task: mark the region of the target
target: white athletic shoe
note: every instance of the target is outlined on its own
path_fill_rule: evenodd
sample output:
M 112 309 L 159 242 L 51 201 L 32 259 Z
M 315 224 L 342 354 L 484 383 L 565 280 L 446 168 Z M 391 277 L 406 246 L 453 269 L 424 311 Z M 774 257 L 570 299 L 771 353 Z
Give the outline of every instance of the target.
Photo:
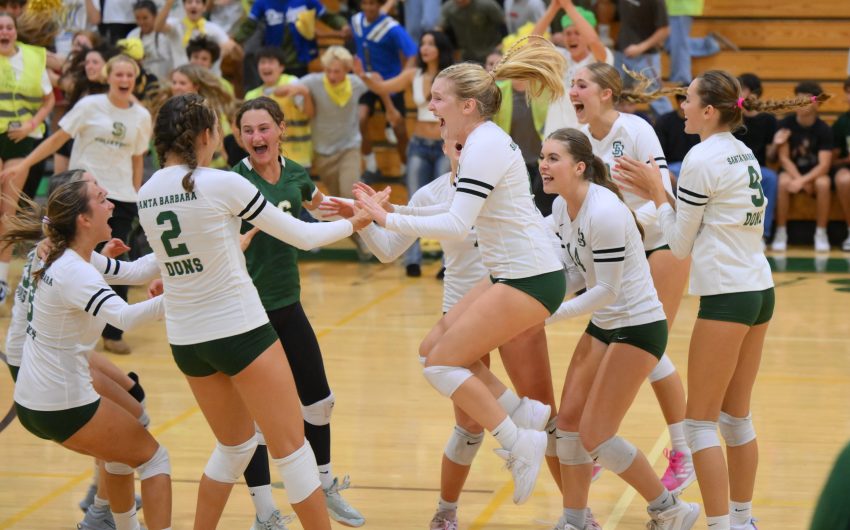
M 783 252 L 787 250 L 787 231 L 784 229 L 777 229 L 773 240 L 771 245 L 771 249 L 775 252 Z
M 583 529 L 580 529 L 571 524 L 567 524 L 563 517 L 557 523 L 553 530 L 602 530 L 602 527 L 595 519 L 589 506 L 586 510 L 586 521 Z
M 541 466 L 547 444 L 547 436 L 545 432 L 535 431 L 519 427 L 517 440 L 510 451 L 503 449 L 495 449 L 496 454 L 506 461 L 506 468 L 511 471 L 514 483 L 513 503 L 522 504 L 527 501 L 533 491 Z
M 675 504 L 669 508 L 659 512 L 647 510 L 651 518 L 646 527 L 649 530 L 690 530 L 698 519 L 700 511 L 700 506 L 695 503 L 689 503 L 676 499 Z
M 536 400 L 527 397 L 523 397 L 520 404 L 510 415 L 511 418 L 518 427 L 539 431 L 543 431 L 549 421 L 551 414 L 551 407 Z
M 293 521 L 297 518 L 293 515 L 282 516 L 280 510 L 275 510 L 270 517 L 270 518 L 265 521 L 260 521 L 258 517 L 256 517 L 250 530 L 288 530 L 286 524 Z
M 328 488 L 323 490 L 325 495 L 326 502 L 329 514 L 332 519 L 340 524 L 350 527 L 359 527 L 365 525 L 365 519 L 359 511 L 354 508 L 346 501 L 342 497 L 339 492 L 350 487 L 350 479 L 346 474 L 341 484 L 335 476 L 332 485 Z
M 814 236 L 814 248 L 815 252 L 830 252 L 830 246 L 828 238 L 825 233 L 820 233 L 816 232 Z
M 97 507 L 92 503 L 88 508 L 82 521 L 77 526 L 77 530 L 115 530 L 116 526 L 111 512 L 108 507 Z
M 752 517 L 746 524 L 742 525 L 731 525 L 730 528 L 732 530 L 758 530 L 755 524 L 755 522 L 758 520 Z
M 430 521 L 429 530 L 458 530 L 457 514 L 456 510 L 446 510 L 444 511 L 438 511 Z

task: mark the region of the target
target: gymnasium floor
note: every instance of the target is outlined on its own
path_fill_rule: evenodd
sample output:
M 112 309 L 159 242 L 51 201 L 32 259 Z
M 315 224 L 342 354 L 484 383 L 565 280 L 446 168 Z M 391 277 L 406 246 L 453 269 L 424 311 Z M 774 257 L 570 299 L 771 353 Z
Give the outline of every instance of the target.
M 343 495 L 366 516 L 368 529 L 401 530 L 426 528 L 438 498 L 440 453 L 452 425 L 450 403 L 426 384 L 415 356 L 419 341 L 440 315 L 441 283 L 434 279 L 438 264 L 425 265 L 421 279 L 406 279 L 401 266 L 335 261 L 302 262 L 303 304 L 319 336 L 337 403 L 333 419 L 334 473 L 351 475 L 353 487 Z M 815 264 L 808 252 L 791 253 L 776 275 L 777 305 L 755 394 L 753 412 L 760 443 L 761 460 L 754 504 L 760 528 L 806 529 L 820 487 L 837 451 L 850 437 L 850 337 L 848 320 L 850 299 L 850 259 L 837 252 Z M 162 322 L 127 333 L 134 354 L 110 357 L 122 367 L 141 374 L 154 435 L 169 449 L 173 465 L 174 529 L 191 529 L 198 480 L 213 444 L 213 438 L 170 356 Z M 76 505 L 91 479 L 91 460 L 33 437 L 15 419 L 0 434 L 0 529 L 72 529 L 82 515 Z M 528 504 L 518 507 L 511 504 L 511 477 L 491 450 L 495 444 L 489 436 L 473 467 L 459 510 L 462 529 L 550 529 L 560 514 L 560 498 L 545 469 Z M 606 530 L 645 527 L 644 502 L 608 471 L 592 486 L 591 506 Z M 643 450 L 660 473 L 666 464 L 661 450 L 670 442 L 652 391 L 645 384 L 620 431 Z M 558 394 L 573 347 L 587 320 L 565 322 L 548 330 L 550 354 Z M 696 311 L 696 299 L 686 295 L 667 350 L 685 377 L 686 350 Z M 244 485 L 236 485 L 220 525 L 222 529 L 247 529 L 254 512 Z M 13 402 L 11 378 L 0 374 L 0 418 Z M 685 500 L 700 501 L 696 483 L 684 493 Z M 287 509 L 283 490 L 275 489 L 276 501 Z M 0 331 L 5 334 L 7 317 L 0 319 Z M 137 299 L 144 294 L 137 288 L 130 295 Z

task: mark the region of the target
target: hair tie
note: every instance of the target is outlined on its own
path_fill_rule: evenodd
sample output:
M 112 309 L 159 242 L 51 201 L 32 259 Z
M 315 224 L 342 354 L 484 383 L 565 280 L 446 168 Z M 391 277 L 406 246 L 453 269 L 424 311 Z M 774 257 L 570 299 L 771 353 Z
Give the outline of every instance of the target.
M 49 217 L 45 215 L 44 217 L 43 215 L 42 222 L 43 224 L 50 225 L 51 223 L 51 221 Z
M 739 97 L 741 98 L 738 98 L 736 105 L 739 109 L 743 109 L 743 105 L 745 101 L 745 98 L 743 97 Z
M 817 97 L 819 96 L 812 95 L 811 98 L 811 102 L 812 104 L 817 103 Z

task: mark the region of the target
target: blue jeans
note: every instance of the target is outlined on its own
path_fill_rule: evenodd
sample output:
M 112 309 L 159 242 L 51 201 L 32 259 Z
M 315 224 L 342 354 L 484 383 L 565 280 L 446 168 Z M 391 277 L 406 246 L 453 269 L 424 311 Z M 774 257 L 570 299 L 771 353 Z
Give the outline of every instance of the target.
M 777 196 L 778 178 L 775 171 L 765 166 L 761 166 L 762 181 L 761 182 L 763 192 L 767 200 L 767 204 L 765 212 L 764 225 L 764 237 L 767 238 L 772 234 L 774 214 L 776 206 Z
M 661 58 L 659 53 L 645 54 L 634 57 L 627 57 L 620 51 L 614 51 L 615 66 L 620 73 L 624 82 L 624 86 L 630 86 L 632 81 L 623 70 L 624 65 L 631 70 L 642 74 L 656 81 L 650 88 L 654 90 L 660 87 L 661 79 Z M 673 106 L 668 98 L 662 97 L 651 102 L 650 106 L 657 119 L 661 115 L 674 111 Z
M 409 197 L 412 197 L 417 190 L 435 180 L 442 175 L 450 171 L 451 167 L 448 158 L 443 154 L 442 147 L 443 141 L 427 139 L 416 136 L 412 136 L 408 145 L 407 156 L 407 170 L 405 179 Z M 404 260 L 405 265 L 420 264 L 422 260 L 422 254 L 418 239 L 405 253 Z
M 413 40 L 418 43 L 422 33 L 426 31 L 434 29 L 439 19 L 441 4 L 441 0 L 405 0 L 404 5 L 404 24 L 405 28 Z
M 692 81 L 691 57 L 705 57 L 719 53 L 720 47 L 717 41 L 712 37 L 690 37 L 693 18 L 690 16 L 670 16 L 669 21 L 670 34 L 664 46 L 670 55 L 670 72 L 669 81 L 688 84 Z

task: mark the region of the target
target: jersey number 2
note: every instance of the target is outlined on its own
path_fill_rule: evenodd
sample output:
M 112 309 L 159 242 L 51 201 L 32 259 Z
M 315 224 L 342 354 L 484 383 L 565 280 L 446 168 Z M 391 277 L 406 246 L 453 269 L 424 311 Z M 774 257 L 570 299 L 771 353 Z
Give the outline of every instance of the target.
M 175 257 L 188 254 L 189 252 L 185 243 L 174 244 L 173 240 L 179 237 L 182 231 L 177 217 L 176 213 L 172 211 L 162 211 L 156 218 L 157 224 L 161 226 L 168 223 L 170 227 L 162 233 L 161 240 L 164 246 L 166 252 L 169 257 Z
M 761 207 L 764 203 L 764 195 L 759 172 L 752 166 L 748 166 L 749 178 L 749 188 L 753 189 L 757 194 L 751 195 L 751 199 L 754 206 Z

